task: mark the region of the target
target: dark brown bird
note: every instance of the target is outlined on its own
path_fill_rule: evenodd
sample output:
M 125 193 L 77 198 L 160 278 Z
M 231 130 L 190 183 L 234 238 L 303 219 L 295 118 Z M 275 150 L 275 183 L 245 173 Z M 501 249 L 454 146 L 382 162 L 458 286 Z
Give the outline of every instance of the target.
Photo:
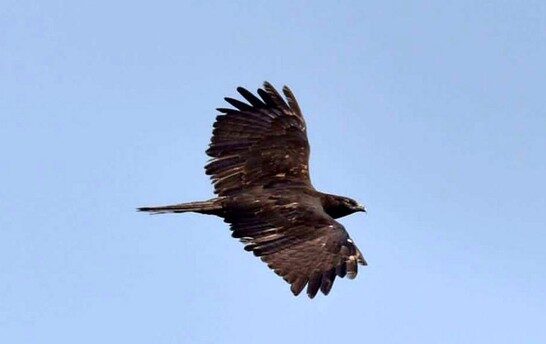
M 230 98 L 224 99 L 235 108 L 218 108 L 222 115 L 217 116 L 210 145 L 206 153 L 212 158 L 205 167 L 207 175 L 211 175 L 217 197 L 204 201 L 156 207 L 144 207 L 137 209 L 155 214 L 193 212 L 218 216 L 229 222 L 233 237 L 241 240 L 245 245 L 245 250 L 251 251 L 291 285 L 291 290 L 296 296 L 307 286 L 307 294 L 312 299 L 320 289 L 326 295 L 330 292 L 336 276 L 353 278 L 357 275 L 358 264 L 367 265 L 362 255 L 342 225 L 334 219 L 366 209 L 350 198 L 319 192 L 312 186 L 309 175 L 309 160 L 310 150 L 303 115 L 291 90 L 286 86 L 282 88 L 286 102 L 270 83 L 265 82 L 263 88 L 257 91 L 259 98 L 240 86 L 237 90 L 248 103 Z

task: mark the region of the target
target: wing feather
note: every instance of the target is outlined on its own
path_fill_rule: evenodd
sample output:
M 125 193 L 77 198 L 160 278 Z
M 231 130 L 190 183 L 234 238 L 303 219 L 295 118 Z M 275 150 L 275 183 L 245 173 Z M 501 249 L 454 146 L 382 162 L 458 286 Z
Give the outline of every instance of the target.
M 242 87 L 238 87 L 237 90 L 247 101 L 255 107 L 257 108 L 261 108 L 265 107 L 265 103 L 246 89 Z
M 252 111 L 253 109 L 253 107 L 245 103 L 235 99 L 227 97 L 225 97 L 224 100 L 226 101 L 236 108 L 241 111 Z
M 291 285 L 291 291 L 297 296 L 307 285 L 307 293 L 310 298 L 314 298 L 319 290 L 326 295 L 330 292 L 335 280 L 336 276 L 354 278 L 358 271 L 358 264 L 366 265 L 361 253 L 349 237 L 344 227 L 329 216 L 310 198 L 302 198 L 298 195 L 287 192 L 280 195 L 268 195 L 266 199 L 259 200 L 246 209 L 240 209 L 235 213 L 227 215 L 225 221 L 231 224 L 232 236 L 240 239 L 245 245 L 245 250 L 252 252 L 259 257 L 276 273 Z M 295 197 L 300 197 L 299 202 L 293 202 Z
M 248 103 L 229 97 L 224 99 L 235 108 L 217 108 L 222 115 L 217 116 L 207 154 L 212 158 L 205 167 L 207 174 L 211 176 L 217 194 L 221 196 L 232 195 L 256 186 L 265 186 L 279 183 L 305 185 L 311 186 L 308 167 L 309 155 L 309 147 L 304 120 L 294 95 L 286 86 L 282 90 L 288 101 L 286 102 L 270 83 L 265 82 L 263 88 L 258 90 L 259 98 L 240 86 L 237 90 Z
M 303 115 L 298 103 L 292 91 L 286 86 L 283 87 L 283 92 L 288 101 L 288 104 L 292 112 L 299 117 L 303 118 Z

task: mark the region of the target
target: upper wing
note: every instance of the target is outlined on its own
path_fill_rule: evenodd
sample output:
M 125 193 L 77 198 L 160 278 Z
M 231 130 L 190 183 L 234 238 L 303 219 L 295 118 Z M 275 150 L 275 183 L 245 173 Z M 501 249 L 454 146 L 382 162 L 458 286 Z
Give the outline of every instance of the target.
M 290 201 L 280 196 L 273 204 L 262 204 L 258 201 L 252 207 L 227 217 L 225 221 L 231 223 L 232 236 L 239 239 L 246 244 L 245 250 L 251 251 L 262 259 L 272 269 L 287 282 L 291 284 L 291 291 L 297 296 L 307 284 L 307 293 L 312 299 L 320 289 L 326 296 L 332 287 L 336 276 L 354 278 L 358 270 L 358 264 L 366 265 L 364 258 L 342 225 L 318 208 L 309 203 L 305 204 Z
M 225 114 L 217 116 L 209 148 L 206 153 L 213 159 L 204 167 L 214 183 L 216 193 L 221 196 L 230 195 L 250 186 L 260 185 L 265 186 L 279 183 L 300 184 L 311 187 L 308 164 L 309 158 L 309 147 L 304 118 L 293 94 L 288 87 L 284 86 L 283 91 L 288 103 L 283 98 L 269 83 L 265 82 L 263 89 L 258 90 L 259 98 L 240 86 L 237 90 L 249 103 L 245 103 L 231 98 L 224 99 L 237 109 L 220 108 L 217 110 Z

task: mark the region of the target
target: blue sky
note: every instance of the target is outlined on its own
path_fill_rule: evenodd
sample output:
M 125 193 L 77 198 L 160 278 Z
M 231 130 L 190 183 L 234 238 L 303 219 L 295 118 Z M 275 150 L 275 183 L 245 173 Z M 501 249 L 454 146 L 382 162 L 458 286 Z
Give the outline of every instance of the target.
M 236 2 L 160 1 L 148 4 L 131 1 L 105 2 L 5 1 L 0 6 L 0 209 L 0 343 L 289 343 L 293 342 L 430 343 L 545 343 L 544 316 L 546 312 L 546 153 L 546 5 L 543 1 L 341 2 L 312 1 Z M 254 90 L 265 80 L 292 87 L 306 116 L 312 149 L 311 170 L 313 183 L 319 190 L 350 196 L 368 205 L 368 215 L 357 214 L 341 220 L 370 263 L 354 281 L 337 280 L 329 297 L 294 298 L 285 283 L 237 243 L 219 218 L 195 215 L 149 216 L 134 212 L 136 206 L 206 199 L 213 193 L 203 168 L 216 107 L 224 106 L 222 96 L 234 96 L 238 85 Z

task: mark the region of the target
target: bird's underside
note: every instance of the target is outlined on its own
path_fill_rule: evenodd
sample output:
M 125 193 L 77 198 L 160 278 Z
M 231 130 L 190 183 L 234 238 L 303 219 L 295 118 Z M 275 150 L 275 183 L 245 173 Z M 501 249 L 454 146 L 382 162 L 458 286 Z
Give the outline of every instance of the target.
M 291 285 L 292 292 L 297 296 L 307 285 L 307 293 L 312 299 L 320 289 L 325 295 L 329 293 L 336 276 L 354 278 L 358 270 L 358 264 L 366 265 L 364 258 L 343 227 L 334 219 L 365 209 L 350 198 L 322 193 L 315 190 L 310 181 L 308 162 L 310 153 L 304 118 L 294 96 L 288 87 L 282 88 L 287 101 L 266 81 L 263 88 L 258 90 L 259 98 L 240 86 L 237 90 L 247 102 L 225 98 L 234 108 L 219 108 L 221 114 L 216 119 L 210 145 L 207 154 L 213 159 L 204 167 L 214 183 L 214 190 L 218 197 L 205 201 L 158 207 L 143 207 L 138 210 L 154 213 L 171 213 L 194 212 L 220 216 L 230 225 L 232 236 L 241 240 L 245 245 L 245 250 L 251 251 Z

